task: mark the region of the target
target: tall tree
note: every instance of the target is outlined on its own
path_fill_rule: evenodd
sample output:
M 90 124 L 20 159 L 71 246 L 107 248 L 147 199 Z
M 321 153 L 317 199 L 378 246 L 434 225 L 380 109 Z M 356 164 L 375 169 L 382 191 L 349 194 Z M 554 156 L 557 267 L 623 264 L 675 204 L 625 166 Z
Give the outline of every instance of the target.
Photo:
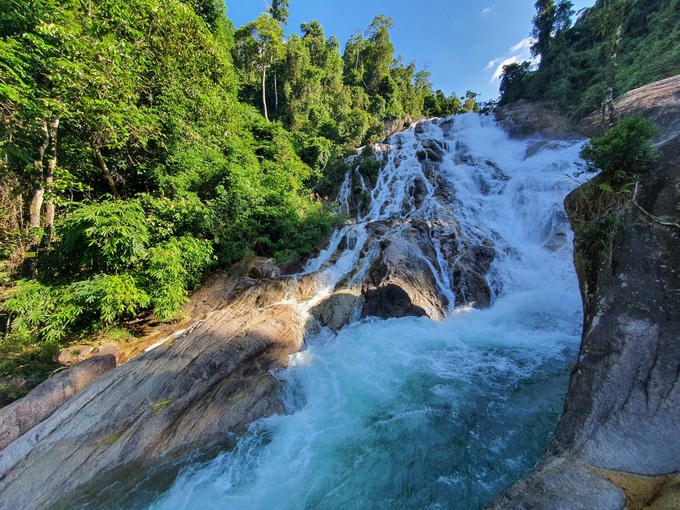
M 616 123 L 616 114 L 614 102 L 614 91 L 618 69 L 618 56 L 624 28 L 624 22 L 627 10 L 635 4 L 638 0 L 601 0 L 603 10 L 601 12 L 602 17 L 601 26 L 601 32 L 605 40 L 608 47 L 608 59 L 607 88 L 602 110 L 602 126 L 608 129 L 612 128 Z
M 287 24 L 287 20 L 289 13 L 288 9 L 289 5 L 289 0 L 272 0 L 272 4 L 267 10 L 273 19 L 285 25 Z
M 266 97 L 266 74 L 268 69 L 283 57 L 285 53 L 285 46 L 283 42 L 284 33 L 277 20 L 266 14 L 262 14 L 260 17 L 239 29 L 235 34 L 236 50 L 238 56 L 246 70 L 257 70 L 261 79 L 261 86 L 263 114 L 266 120 L 269 121 Z
M 561 0 L 557 2 L 554 0 L 537 0 L 535 4 L 535 8 L 537 12 L 533 19 L 533 28 L 531 34 L 535 41 L 531 47 L 532 56 L 537 57 L 541 56 L 541 64 L 547 59 L 552 48 L 554 38 L 559 33 L 569 28 L 573 11 L 573 5 L 571 1 L 567 0 Z

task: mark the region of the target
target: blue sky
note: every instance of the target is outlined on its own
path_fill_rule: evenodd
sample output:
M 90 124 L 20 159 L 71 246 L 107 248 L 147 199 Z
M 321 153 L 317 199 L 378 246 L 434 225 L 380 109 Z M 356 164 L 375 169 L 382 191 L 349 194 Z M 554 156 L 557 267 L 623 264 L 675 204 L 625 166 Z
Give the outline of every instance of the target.
M 395 25 L 391 32 L 391 38 L 395 48 L 395 55 L 402 55 L 405 61 L 415 61 L 418 69 L 426 68 L 431 74 L 431 80 L 435 89 L 442 89 L 447 95 L 452 92 L 462 95 L 469 89 L 481 94 L 481 100 L 496 99 L 498 95 L 499 75 L 502 64 L 516 60 L 521 61 L 529 58 L 529 36 L 535 0 L 294 0 L 290 0 L 288 26 L 284 27 L 287 34 L 298 33 L 300 23 L 314 19 L 322 23 L 327 37 L 334 34 L 339 38 L 342 48 L 351 35 L 358 29 L 363 32 L 377 14 L 384 14 L 395 19 Z M 255 18 L 266 9 L 267 0 L 225 0 L 228 17 L 239 27 Z M 573 0 L 575 10 L 593 5 L 596 0 Z

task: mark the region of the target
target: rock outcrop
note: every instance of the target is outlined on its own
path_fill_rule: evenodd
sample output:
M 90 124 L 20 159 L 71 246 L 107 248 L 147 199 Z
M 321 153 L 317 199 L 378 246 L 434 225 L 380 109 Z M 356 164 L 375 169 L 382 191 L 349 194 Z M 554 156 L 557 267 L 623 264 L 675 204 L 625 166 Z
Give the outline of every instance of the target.
M 90 358 L 54 375 L 39 385 L 23 398 L 5 407 L 0 410 L 0 451 L 28 431 L 48 418 L 73 396 L 81 391 L 94 380 L 116 366 L 116 358 L 111 354 L 107 354 Z
M 576 235 L 575 263 L 579 277 L 584 305 L 584 328 L 579 358 L 572 375 L 563 415 L 546 456 L 532 475 L 508 489 L 490 508 L 497 509 L 546 509 L 621 510 L 625 508 L 680 508 L 677 486 L 672 480 L 680 470 L 680 318 L 680 170 L 677 157 L 680 152 L 680 76 L 630 92 L 617 100 L 617 110 L 622 117 L 640 114 L 659 124 L 663 131 L 656 144 L 663 156 L 662 161 L 641 177 L 634 194 L 619 211 L 621 225 L 610 238 L 605 234 L 597 250 Z M 594 220 L 592 211 L 581 207 L 581 198 L 594 184 L 585 184 L 566 199 L 566 207 L 576 231 L 584 222 Z M 590 118 L 585 128 L 593 130 L 594 120 Z
M 554 101 L 530 101 L 523 99 L 508 105 L 497 108 L 494 112 L 496 119 L 509 135 L 515 137 L 527 137 L 538 133 L 547 139 L 559 140 L 564 139 L 572 139 L 576 133 L 582 131 L 579 127 L 569 120 L 565 114 L 560 109 Z
M 256 419 L 283 410 L 276 391 L 277 382 L 270 372 L 276 368 L 286 366 L 288 355 L 298 351 L 302 344 L 304 328 L 294 306 L 282 304 L 258 309 L 227 308 L 215 312 L 197 323 L 180 337 L 126 363 L 102 376 L 56 411 L 51 417 L 21 436 L 0 452 L 0 509 L 43 508 L 54 504 L 72 491 L 101 477 L 131 466 L 149 463 L 161 455 L 170 456 L 223 439 L 230 432 L 239 430 Z

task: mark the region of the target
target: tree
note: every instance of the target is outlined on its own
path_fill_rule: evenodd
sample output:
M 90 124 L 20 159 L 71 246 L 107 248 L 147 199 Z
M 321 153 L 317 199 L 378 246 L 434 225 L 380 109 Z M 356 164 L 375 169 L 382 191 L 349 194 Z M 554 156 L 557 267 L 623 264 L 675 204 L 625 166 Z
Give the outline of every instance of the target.
M 265 119 L 269 121 L 266 98 L 266 74 L 268 69 L 280 59 L 282 58 L 285 52 L 285 47 L 283 43 L 283 30 L 275 19 L 266 14 L 263 14 L 254 21 L 247 24 L 235 33 L 236 51 L 246 70 L 257 69 L 261 77 L 262 108 Z
M 527 83 L 526 83 L 530 72 L 531 64 L 528 60 L 521 63 L 513 63 L 503 66 L 499 91 L 501 95 L 500 105 L 504 105 L 516 101 L 522 97 L 526 89 Z
M 571 1 L 567 0 L 561 0 L 557 4 L 555 0 L 537 0 L 535 4 L 535 8 L 537 12 L 533 19 L 533 28 L 531 34 L 535 41 L 531 47 L 531 53 L 533 57 L 541 57 L 541 65 L 545 62 L 552 48 L 552 44 L 554 39 L 557 34 L 569 28 L 571 22 L 570 20 L 573 13 L 573 5 Z
M 287 20 L 289 13 L 288 9 L 289 5 L 289 0 L 272 0 L 272 4 L 267 11 L 271 16 L 275 20 L 283 24 L 287 24 Z
M 462 106 L 462 113 L 471 112 L 479 112 L 479 105 L 476 99 L 479 94 L 473 91 L 467 90 L 465 96 L 465 100 Z
M 608 131 L 603 136 L 594 138 L 583 146 L 580 155 L 586 164 L 585 169 L 592 172 L 601 171 L 613 184 L 621 184 L 647 171 L 658 158 L 658 153 L 649 141 L 658 133 L 658 128 L 640 116 L 635 116 L 627 119 Z
M 602 10 L 601 32 L 607 44 L 609 57 L 607 80 L 607 90 L 602 109 L 602 125 L 609 129 L 615 125 L 616 121 L 616 115 L 614 103 L 614 91 L 618 66 L 618 55 L 624 28 L 624 22 L 626 15 L 626 11 L 638 1 L 636 0 L 602 0 Z
M 366 87 L 369 92 L 376 92 L 381 79 L 389 73 L 390 65 L 393 59 L 394 48 L 389 37 L 389 29 L 393 28 L 394 24 L 394 19 L 382 15 L 378 15 L 374 19 L 366 31 L 367 42 L 362 53 L 365 69 L 363 80 Z

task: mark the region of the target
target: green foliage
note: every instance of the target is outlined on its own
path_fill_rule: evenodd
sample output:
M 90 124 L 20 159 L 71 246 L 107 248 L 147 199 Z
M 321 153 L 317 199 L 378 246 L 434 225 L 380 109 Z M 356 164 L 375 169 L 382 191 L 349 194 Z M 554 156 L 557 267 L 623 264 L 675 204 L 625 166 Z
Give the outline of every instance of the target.
M 2 306 L 2 310 L 11 326 L 12 335 L 22 338 L 39 337 L 50 344 L 55 345 L 65 337 L 68 330 L 76 323 L 83 311 L 83 307 L 72 290 L 59 287 L 46 286 L 34 280 L 17 282 L 6 294 Z
M 59 251 L 78 270 L 89 271 L 120 272 L 136 265 L 145 258 L 150 236 L 144 211 L 138 200 L 118 200 L 80 206 L 66 217 L 58 228 L 62 238 Z
M 288 9 L 289 5 L 289 0 L 272 0 L 271 6 L 267 9 L 269 13 L 273 19 L 281 23 L 286 24 L 289 13 Z
M 499 90 L 501 95 L 500 105 L 504 105 L 516 101 L 522 98 L 527 88 L 528 77 L 531 70 L 531 63 L 527 61 L 520 63 L 512 63 L 504 66 Z
M 181 310 L 182 305 L 187 301 L 187 289 L 191 289 L 200 283 L 200 277 L 211 263 L 212 259 L 212 248 L 209 242 L 188 236 L 174 238 L 163 244 L 149 249 L 149 260 L 144 270 L 143 277 L 146 281 L 155 315 L 161 320 L 170 320 L 176 317 Z
M 534 39 L 531 49 L 532 56 L 542 58 L 541 65 L 546 62 L 552 51 L 555 40 L 559 38 L 560 34 L 570 26 L 570 19 L 573 14 L 573 5 L 571 1 L 565 0 L 560 0 L 557 2 L 554 0 L 537 0 L 535 4 L 535 8 L 537 12 L 533 19 L 533 27 L 531 35 Z
M 658 159 L 658 155 L 651 144 L 650 140 L 658 131 L 655 126 L 641 117 L 635 116 L 622 122 L 600 137 L 594 138 L 583 146 L 580 155 L 585 162 L 585 169 L 591 172 L 602 171 L 603 175 L 612 183 L 620 184 L 634 178 L 634 176 L 646 172 L 653 163 Z
M 312 167 L 322 170 L 336 154 L 383 138 L 402 120 L 408 117 L 416 118 L 422 115 L 443 116 L 459 113 L 463 110 L 463 102 L 454 94 L 447 98 L 442 91 L 432 93 L 428 72 L 416 70 L 414 62 L 404 63 L 400 57 L 395 58 L 389 33 L 394 21 L 380 14 L 373 21 L 363 35 L 353 36 L 347 43 L 342 56 L 336 37 L 325 38 L 324 31 L 318 21 L 313 20 L 300 26 L 302 36 L 294 34 L 288 37 L 283 56 L 273 61 L 265 77 L 264 96 L 262 96 L 262 69 L 254 64 L 259 50 L 255 47 L 251 23 L 238 30 L 235 63 L 242 77 L 240 97 L 254 106 L 267 105 L 269 117 L 281 121 L 286 129 L 296 133 L 296 149 L 301 158 Z M 471 96 L 466 111 L 477 110 L 476 100 Z M 319 140 L 329 140 L 331 145 Z
M 86 280 L 74 283 L 70 285 L 77 301 L 84 304 L 90 313 L 94 312 L 98 317 L 98 322 L 102 324 L 110 324 L 126 316 L 131 316 L 149 304 L 149 297 L 145 291 L 139 287 L 134 277 L 128 273 L 117 275 L 96 275 Z
M 575 233 L 576 240 L 579 244 L 582 250 L 590 257 L 596 257 L 604 251 L 610 249 L 613 237 L 616 232 L 622 228 L 622 222 L 620 216 L 613 214 L 608 214 L 585 223 L 579 226 Z
M 571 26 L 571 2 L 548 0 L 538 0 L 533 34 L 536 41 L 531 52 L 542 57 L 538 69 L 524 73 L 514 65 L 507 68 L 507 78 L 502 76 L 502 105 L 521 98 L 555 100 L 575 118 L 580 119 L 600 109 L 608 96 L 608 87 L 612 86 L 614 97 L 636 88 L 680 73 L 680 47 L 677 43 L 680 38 L 680 0 L 654 0 L 638 1 L 620 0 L 608 2 L 599 1 L 592 7 L 580 11 L 578 20 Z
M 442 90 L 437 90 L 434 94 L 430 93 L 426 94 L 424 98 L 424 112 L 427 117 L 443 117 L 460 113 L 462 113 L 463 107 L 462 101 L 454 92 L 447 98 Z
M 381 163 L 371 154 L 363 158 L 360 164 L 360 172 L 369 179 L 370 182 L 374 187 L 377 182 L 377 178 L 381 167 Z

